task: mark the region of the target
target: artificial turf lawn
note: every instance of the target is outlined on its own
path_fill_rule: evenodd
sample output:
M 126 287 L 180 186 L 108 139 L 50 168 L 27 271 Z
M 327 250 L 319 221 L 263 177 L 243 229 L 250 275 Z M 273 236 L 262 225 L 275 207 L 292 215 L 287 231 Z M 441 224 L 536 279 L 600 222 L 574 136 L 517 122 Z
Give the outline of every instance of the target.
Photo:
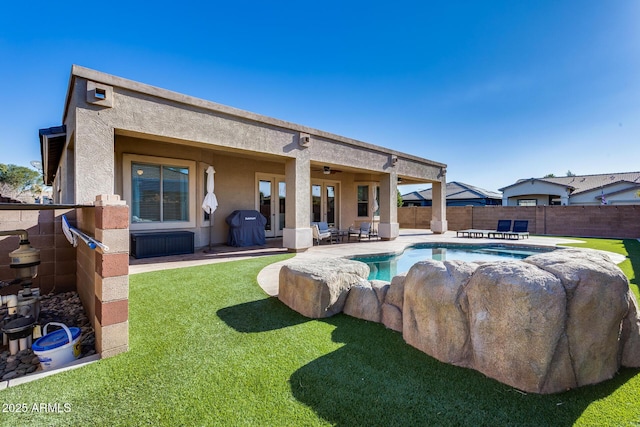
M 538 426 L 595 425 L 604 426 L 637 425 L 640 421 L 640 369 L 624 369 L 610 381 L 554 395 L 525 394 L 474 371 L 441 363 L 404 343 L 401 335 L 377 324 L 340 315 L 324 320 L 311 320 L 297 314 L 273 298 L 266 298 L 254 279 L 261 268 L 272 262 L 285 259 L 286 255 L 130 276 L 130 352 L 78 369 L 0 391 L 3 404 L 26 404 L 27 413 L 0 413 L 0 425 L 165 426 L 216 425 L 287 426 L 339 425 L 343 426 L 408 425 L 525 425 Z M 70 413 L 32 412 L 33 403 L 70 403 Z M 631 274 L 639 255 L 631 244 L 635 260 L 630 263 Z
M 628 278 L 630 282 L 631 288 L 639 301 L 640 299 L 640 241 L 633 239 L 623 239 L 583 238 L 569 238 L 583 241 L 584 243 L 567 244 L 562 246 L 584 247 L 612 252 L 624 255 L 627 259 L 618 265 Z M 640 424 L 640 419 L 637 423 Z

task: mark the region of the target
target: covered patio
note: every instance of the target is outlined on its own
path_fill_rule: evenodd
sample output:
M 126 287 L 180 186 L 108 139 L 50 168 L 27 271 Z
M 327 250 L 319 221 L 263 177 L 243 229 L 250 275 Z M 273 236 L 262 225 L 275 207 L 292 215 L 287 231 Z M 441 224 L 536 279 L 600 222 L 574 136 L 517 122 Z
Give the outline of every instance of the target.
M 432 184 L 434 197 L 431 229 L 438 234 L 447 230 L 444 187 L 446 176 L 445 164 L 316 129 L 237 109 L 81 67 L 73 66 L 63 117 L 63 126 L 55 126 L 56 132 L 40 131 L 46 184 L 54 185 L 54 202 L 59 203 L 90 204 L 97 194 L 117 194 L 130 206 L 130 231 L 150 233 L 169 230 L 193 232 L 195 249 L 226 241 L 227 228 L 224 219 L 234 211 L 254 209 L 267 218 L 266 238 L 282 238 L 283 246 L 294 253 L 312 247 L 311 221 L 324 221 L 333 227 L 342 229 L 365 222 L 374 222 L 381 240 L 393 240 L 398 237 L 397 186 L 400 181 L 404 184 Z M 211 165 L 215 170 L 215 191 L 219 205 L 211 217 L 198 208 L 206 193 L 206 171 Z

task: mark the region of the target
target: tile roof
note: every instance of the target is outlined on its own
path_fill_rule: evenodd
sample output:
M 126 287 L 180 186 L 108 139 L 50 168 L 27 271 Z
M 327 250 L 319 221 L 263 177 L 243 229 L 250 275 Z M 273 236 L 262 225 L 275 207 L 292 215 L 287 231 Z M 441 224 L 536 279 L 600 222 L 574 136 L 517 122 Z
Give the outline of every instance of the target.
M 612 184 L 622 182 L 627 182 L 635 184 L 640 184 L 640 172 L 626 172 L 624 173 L 611 173 L 592 175 L 581 175 L 562 177 L 538 178 L 534 178 L 535 180 L 548 182 L 568 186 L 573 188 L 572 194 L 577 194 L 595 189 L 606 187 Z M 520 179 L 515 184 L 531 180 L 532 179 Z
M 482 188 L 459 182 L 454 181 L 450 182 L 447 182 L 446 187 L 447 200 L 466 199 L 477 199 L 482 198 L 497 199 L 502 200 L 502 197 L 501 193 L 483 189 Z M 432 187 L 418 192 L 414 192 L 402 195 L 403 201 L 422 200 L 432 200 Z

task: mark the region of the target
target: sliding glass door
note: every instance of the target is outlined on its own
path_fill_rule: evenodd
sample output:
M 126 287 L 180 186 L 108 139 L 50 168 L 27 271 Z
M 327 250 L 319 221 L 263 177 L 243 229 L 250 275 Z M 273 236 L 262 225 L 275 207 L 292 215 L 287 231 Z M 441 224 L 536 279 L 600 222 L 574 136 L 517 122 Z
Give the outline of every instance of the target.
M 272 176 L 258 176 L 257 188 L 258 190 L 256 206 L 258 211 L 264 215 L 267 220 L 265 227 L 265 237 L 277 237 L 282 236 L 282 232 L 285 226 L 285 212 L 286 186 L 284 177 Z
M 331 227 L 339 228 L 338 201 L 338 183 L 328 182 L 319 183 L 313 183 L 311 189 L 311 200 L 312 204 L 311 209 L 311 221 L 316 222 L 327 222 L 330 228 Z

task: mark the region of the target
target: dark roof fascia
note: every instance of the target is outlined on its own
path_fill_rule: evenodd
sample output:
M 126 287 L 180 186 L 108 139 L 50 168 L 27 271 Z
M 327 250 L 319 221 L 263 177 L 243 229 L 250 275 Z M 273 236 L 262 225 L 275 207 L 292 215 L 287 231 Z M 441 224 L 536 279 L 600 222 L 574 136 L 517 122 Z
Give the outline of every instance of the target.
M 61 157 L 66 141 L 66 126 L 62 125 L 43 129 L 39 129 L 39 134 L 41 154 L 43 181 L 46 185 L 51 185 Z M 45 159 L 45 154 L 44 145 L 47 144 L 48 159 Z

